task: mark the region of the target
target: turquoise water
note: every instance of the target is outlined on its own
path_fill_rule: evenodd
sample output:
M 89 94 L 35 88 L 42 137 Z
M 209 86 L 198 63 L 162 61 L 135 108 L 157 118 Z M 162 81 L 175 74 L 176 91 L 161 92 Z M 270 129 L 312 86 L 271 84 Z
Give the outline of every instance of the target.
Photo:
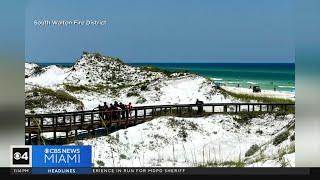
M 258 85 L 264 90 L 273 90 L 275 87 L 277 91 L 287 91 L 291 92 L 295 91 L 295 63 L 128 63 L 128 65 L 135 66 L 153 66 L 157 67 L 161 69 L 172 71 L 178 71 L 185 70 L 199 75 L 205 77 L 209 78 L 213 81 L 223 83 L 224 85 L 236 87 L 237 86 L 248 88 L 251 86 Z M 53 64 L 71 67 L 74 63 L 42 63 L 44 66 Z
M 212 79 L 213 81 L 222 83 L 224 85 L 236 87 L 237 86 L 248 88 L 251 86 L 258 85 L 264 90 L 274 90 L 275 87 L 277 91 L 288 91 L 292 92 L 295 91 L 295 64 L 291 63 L 132 63 L 129 65 L 136 66 L 154 66 L 162 69 L 175 71 L 180 70 L 185 70 L 199 75 L 205 77 Z

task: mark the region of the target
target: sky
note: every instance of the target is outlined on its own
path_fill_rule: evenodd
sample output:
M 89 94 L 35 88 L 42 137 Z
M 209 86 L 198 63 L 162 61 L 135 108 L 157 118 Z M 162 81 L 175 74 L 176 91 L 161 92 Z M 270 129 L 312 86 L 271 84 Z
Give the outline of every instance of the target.
M 295 45 L 294 4 L 293 0 L 197 0 L 87 0 L 28 0 L 26 4 L 25 41 L 25 62 L 74 62 L 79 59 L 83 51 L 96 52 L 105 55 L 119 58 L 128 63 L 139 62 L 145 62 L 150 63 L 154 62 L 209 63 L 222 62 L 227 63 L 238 62 L 269 63 L 295 62 Z M 43 21 L 46 20 L 107 20 L 107 26 L 35 26 L 33 21 Z

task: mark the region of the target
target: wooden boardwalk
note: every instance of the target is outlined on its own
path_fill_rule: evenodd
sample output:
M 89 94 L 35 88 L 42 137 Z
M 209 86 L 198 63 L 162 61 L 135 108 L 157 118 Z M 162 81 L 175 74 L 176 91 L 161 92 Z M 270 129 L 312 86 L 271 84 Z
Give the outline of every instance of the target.
M 25 115 L 25 131 L 28 135 L 29 144 L 31 144 L 31 140 L 32 134 L 37 134 L 37 144 L 40 144 L 40 134 L 46 132 L 53 132 L 53 138 L 55 142 L 57 139 L 57 132 L 65 132 L 67 139 L 69 131 L 74 130 L 76 136 L 79 130 L 85 130 L 90 131 L 99 128 L 108 128 L 113 126 L 125 128 L 134 125 L 151 120 L 157 117 L 162 116 L 193 117 L 200 117 L 215 113 L 237 113 L 241 111 L 262 111 L 266 112 L 279 111 L 286 111 L 290 107 L 295 106 L 295 103 L 208 103 L 203 105 L 193 104 L 158 105 L 150 106 L 144 106 L 134 107 L 131 113 L 127 110 L 122 110 L 104 111 L 94 110 L 73 112 L 46 114 L 41 114 Z

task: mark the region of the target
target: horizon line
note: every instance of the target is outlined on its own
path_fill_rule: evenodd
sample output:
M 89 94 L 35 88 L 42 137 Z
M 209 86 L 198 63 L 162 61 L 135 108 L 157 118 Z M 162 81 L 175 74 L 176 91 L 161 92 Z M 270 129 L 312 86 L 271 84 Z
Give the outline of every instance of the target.
M 206 64 L 222 63 L 229 64 L 233 63 L 246 64 L 295 64 L 295 62 L 125 62 L 124 60 L 124 63 L 129 63 L 127 64 L 134 63 L 144 63 L 149 64 L 158 63 L 174 64 L 180 63 L 189 64 L 203 64 L 208 63 Z M 25 61 L 25 63 L 36 63 L 34 64 L 41 63 L 48 63 L 52 64 L 57 63 L 57 64 L 62 63 L 66 63 L 70 64 L 75 63 L 78 61 L 70 62 L 31 62 L 33 61 L 29 62 Z

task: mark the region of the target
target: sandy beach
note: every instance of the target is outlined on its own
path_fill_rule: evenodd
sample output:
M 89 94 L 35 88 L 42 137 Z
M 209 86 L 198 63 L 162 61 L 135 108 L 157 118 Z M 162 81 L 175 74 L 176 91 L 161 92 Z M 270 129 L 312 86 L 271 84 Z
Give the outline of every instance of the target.
M 253 93 L 252 89 L 246 88 L 237 87 L 221 86 L 224 89 L 231 92 L 241 94 L 246 94 L 256 96 L 264 97 L 277 98 L 281 98 L 286 99 L 295 100 L 295 92 L 280 91 L 264 90 L 262 88 L 261 92 L 256 93 L 258 92 Z

